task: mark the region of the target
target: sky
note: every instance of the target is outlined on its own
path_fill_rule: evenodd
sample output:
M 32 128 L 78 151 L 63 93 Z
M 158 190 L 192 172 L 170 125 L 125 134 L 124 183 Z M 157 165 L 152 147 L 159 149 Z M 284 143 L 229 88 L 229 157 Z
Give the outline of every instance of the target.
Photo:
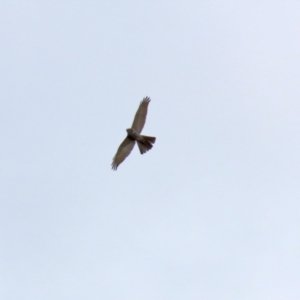
M 182 300 L 259 300 L 300 299 L 300 1 L 160 1 L 0 1 L 0 8 L 0 252 L 0 298 L 4 300 L 95 300 Z M 139 104 L 144 96 L 152 97 L 143 133 L 158 138 L 152 150 L 141 156 L 136 146 L 117 171 L 110 170 L 112 159 L 131 124 Z

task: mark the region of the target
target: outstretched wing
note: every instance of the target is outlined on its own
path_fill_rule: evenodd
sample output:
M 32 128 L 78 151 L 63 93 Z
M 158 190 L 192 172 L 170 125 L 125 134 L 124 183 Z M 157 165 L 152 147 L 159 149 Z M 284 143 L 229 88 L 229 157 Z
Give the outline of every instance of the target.
M 134 120 L 132 126 L 132 128 L 136 130 L 137 130 L 140 134 L 144 126 L 146 119 L 147 112 L 149 101 L 150 103 L 150 99 L 149 97 L 145 97 L 141 102 L 137 111 L 135 115 Z
M 113 159 L 112 165 L 112 169 L 115 170 L 116 170 L 119 165 L 123 162 L 130 153 L 132 150 L 135 144 L 135 141 L 131 139 L 127 136 L 124 140 L 120 145 Z

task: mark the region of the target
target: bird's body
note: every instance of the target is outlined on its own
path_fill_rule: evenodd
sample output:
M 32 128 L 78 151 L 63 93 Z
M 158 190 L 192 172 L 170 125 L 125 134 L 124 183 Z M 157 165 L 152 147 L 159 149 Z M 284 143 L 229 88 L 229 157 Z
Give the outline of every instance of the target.
M 121 144 L 118 149 L 116 154 L 113 159 L 112 165 L 112 169 L 116 170 L 118 166 L 122 163 L 132 150 L 136 142 L 137 142 L 141 154 L 143 154 L 152 148 L 154 143 L 155 143 L 156 137 L 145 136 L 140 134 L 144 126 L 146 119 L 148 105 L 150 101 L 150 97 L 145 97 L 141 102 L 137 111 L 131 128 L 127 129 L 127 136 Z
M 137 140 L 140 135 L 138 131 L 133 128 L 128 128 L 130 129 L 126 129 L 127 133 L 128 133 L 128 137 L 134 140 Z

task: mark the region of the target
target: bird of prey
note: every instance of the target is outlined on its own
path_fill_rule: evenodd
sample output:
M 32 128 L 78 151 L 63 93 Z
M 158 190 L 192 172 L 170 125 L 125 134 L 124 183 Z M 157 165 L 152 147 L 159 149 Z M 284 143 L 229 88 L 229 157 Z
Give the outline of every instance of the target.
M 127 136 L 124 140 L 120 145 L 113 159 L 112 166 L 112 170 L 116 170 L 118 166 L 122 163 L 131 152 L 136 142 L 137 142 L 139 149 L 141 154 L 143 154 L 152 148 L 155 142 L 156 138 L 149 136 L 145 136 L 140 134 L 145 124 L 148 106 L 150 101 L 150 97 L 145 97 L 140 103 L 139 107 L 135 115 L 131 128 L 127 129 Z

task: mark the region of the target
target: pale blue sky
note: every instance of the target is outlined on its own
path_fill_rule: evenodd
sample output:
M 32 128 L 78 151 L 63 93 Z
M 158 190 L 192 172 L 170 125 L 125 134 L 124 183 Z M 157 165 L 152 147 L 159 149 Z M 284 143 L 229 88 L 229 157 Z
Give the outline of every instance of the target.
M 261 300 L 300 300 L 300 1 L 0 1 L 0 106 L 0 298 L 4 300 L 99 300 L 199 300 Z M 143 134 L 157 136 L 153 150 L 141 156 L 137 147 L 115 173 L 110 168 L 111 160 L 131 123 L 139 103 L 146 94 L 152 98 Z

